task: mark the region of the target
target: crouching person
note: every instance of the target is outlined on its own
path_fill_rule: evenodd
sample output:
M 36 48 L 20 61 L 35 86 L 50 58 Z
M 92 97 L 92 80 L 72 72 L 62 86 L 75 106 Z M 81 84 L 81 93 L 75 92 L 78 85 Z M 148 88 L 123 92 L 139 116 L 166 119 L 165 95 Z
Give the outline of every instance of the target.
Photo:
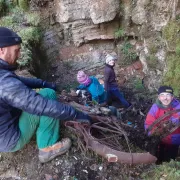
M 79 71 L 77 75 L 77 81 L 81 84 L 78 87 L 78 89 L 82 89 L 86 90 L 91 94 L 92 98 L 96 103 L 100 104 L 104 104 L 106 101 L 107 96 L 103 86 L 101 85 L 96 77 L 92 76 L 89 77 L 88 75 L 83 72 L 85 71 Z
M 33 135 L 36 134 L 37 144 L 39 151 L 39 160 L 44 163 L 49 161 L 57 156 L 66 152 L 71 147 L 71 140 L 68 138 L 61 139 L 59 142 L 59 128 L 60 120 L 73 120 L 90 124 L 90 117 L 86 114 L 80 112 L 72 107 L 56 101 L 56 92 L 55 94 L 56 85 L 52 83 L 47 82 L 40 79 L 19 77 L 13 72 L 16 68 L 16 62 L 20 55 L 21 44 L 22 40 L 16 33 L 9 29 L 4 27 L 0 27 L 0 152 L 13 152 L 22 149 L 30 140 Z M 44 88 L 37 93 L 31 88 Z
M 180 109 L 180 102 L 176 99 L 174 97 L 173 93 L 173 89 L 169 86 L 161 86 L 158 90 L 158 97 L 155 104 L 154 103 L 147 115 L 145 122 L 145 129 L 146 129 L 157 119 L 161 117 L 166 113 L 169 111 Z M 160 163 L 164 161 L 168 161 L 171 159 L 175 159 L 178 153 L 178 148 L 180 144 L 180 126 L 173 131 L 173 132 L 162 139 L 157 149 L 157 151 L 156 155 L 158 159 L 159 164 Z M 177 112 L 163 120 L 164 121 L 171 121 L 173 124 L 178 126 L 180 123 L 180 112 Z M 153 128 L 150 133 L 150 134 L 154 134 L 153 133 L 154 128 Z

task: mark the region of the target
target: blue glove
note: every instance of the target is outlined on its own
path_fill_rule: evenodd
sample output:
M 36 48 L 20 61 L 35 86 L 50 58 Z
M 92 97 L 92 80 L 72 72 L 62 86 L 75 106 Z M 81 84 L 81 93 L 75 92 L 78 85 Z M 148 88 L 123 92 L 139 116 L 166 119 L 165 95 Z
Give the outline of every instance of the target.
M 77 111 L 77 113 L 76 118 L 75 118 L 77 122 L 84 123 L 90 125 L 92 120 L 91 121 L 91 117 L 87 114 L 83 113 L 79 111 Z
M 55 83 L 51 82 L 43 81 L 43 88 L 48 88 L 52 89 L 56 91 L 57 90 L 56 85 Z
M 180 145 L 180 134 L 173 134 L 171 137 L 171 141 L 173 145 Z

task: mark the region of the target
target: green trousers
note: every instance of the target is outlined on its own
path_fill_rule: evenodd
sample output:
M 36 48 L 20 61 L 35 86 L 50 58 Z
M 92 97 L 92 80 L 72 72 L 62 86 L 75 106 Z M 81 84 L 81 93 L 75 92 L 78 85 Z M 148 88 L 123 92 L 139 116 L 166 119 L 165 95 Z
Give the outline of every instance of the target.
M 16 151 L 20 149 L 29 142 L 33 135 L 36 134 L 37 145 L 39 149 L 45 148 L 46 147 L 51 146 L 57 142 L 59 138 L 59 133 L 60 123 L 57 119 L 46 116 L 39 116 L 27 113 L 28 112 L 22 112 L 22 113 L 19 119 L 19 127 L 21 135 L 16 145 L 11 151 L 12 152 Z M 39 93 L 40 94 L 44 97 L 48 99 L 52 99 L 54 100 L 56 99 L 56 95 L 55 91 L 47 88 L 40 90 Z

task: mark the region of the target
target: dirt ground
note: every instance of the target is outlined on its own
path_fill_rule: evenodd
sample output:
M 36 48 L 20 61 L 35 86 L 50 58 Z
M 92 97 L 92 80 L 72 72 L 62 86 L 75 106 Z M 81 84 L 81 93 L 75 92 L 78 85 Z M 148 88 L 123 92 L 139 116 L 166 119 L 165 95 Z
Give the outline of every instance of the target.
M 13 153 L 0 153 L 0 180 L 14 180 L 18 179 L 23 180 L 119 180 L 123 180 L 127 179 L 136 180 L 140 179 L 141 174 L 148 169 L 153 167 L 155 164 L 149 165 L 140 165 L 134 166 L 126 165 L 118 163 L 108 163 L 107 160 L 97 155 L 91 151 L 87 151 L 86 153 L 80 151 L 77 147 L 77 139 L 75 135 L 69 130 L 62 125 L 62 133 L 61 137 L 65 136 L 71 137 L 73 144 L 69 152 L 65 154 L 58 157 L 50 162 L 45 164 L 41 164 L 38 159 L 38 149 L 37 149 L 35 137 L 33 137 L 32 141 L 24 148 L 20 151 Z M 134 148 L 133 151 L 136 152 L 141 152 L 146 150 L 153 151 L 152 145 L 155 144 L 147 138 L 144 134 L 144 122 L 145 116 L 147 112 L 153 101 L 154 95 L 147 95 L 144 90 L 142 94 L 142 92 L 135 92 L 132 96 L 132 91 L 127 89 L 122 90 L 126 92 L 125 95 L 129 101 L 133 104 L 133 108 L 128 111 L 122 111 L 123 122 L 129 124 L 129 128 L 125 131 L 128 131 L 128 137 L 130 141 Z

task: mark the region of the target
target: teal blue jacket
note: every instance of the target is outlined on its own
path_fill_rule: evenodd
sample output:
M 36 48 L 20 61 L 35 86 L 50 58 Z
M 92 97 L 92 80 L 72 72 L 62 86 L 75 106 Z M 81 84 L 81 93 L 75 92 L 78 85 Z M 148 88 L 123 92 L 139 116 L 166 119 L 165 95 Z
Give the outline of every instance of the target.
M 106 93 L 103 86 L 101 85 L 96 77 L 92 76 L 90 76 L 91 82 L 88 86 L 82 85 L 82 84 L 78 86 L 78 89 L 84 89 L 88 91 L 91 95 L 92 96 L 92 100 L 93 100 L 99 103 L 104 103 L 106 100 Z

